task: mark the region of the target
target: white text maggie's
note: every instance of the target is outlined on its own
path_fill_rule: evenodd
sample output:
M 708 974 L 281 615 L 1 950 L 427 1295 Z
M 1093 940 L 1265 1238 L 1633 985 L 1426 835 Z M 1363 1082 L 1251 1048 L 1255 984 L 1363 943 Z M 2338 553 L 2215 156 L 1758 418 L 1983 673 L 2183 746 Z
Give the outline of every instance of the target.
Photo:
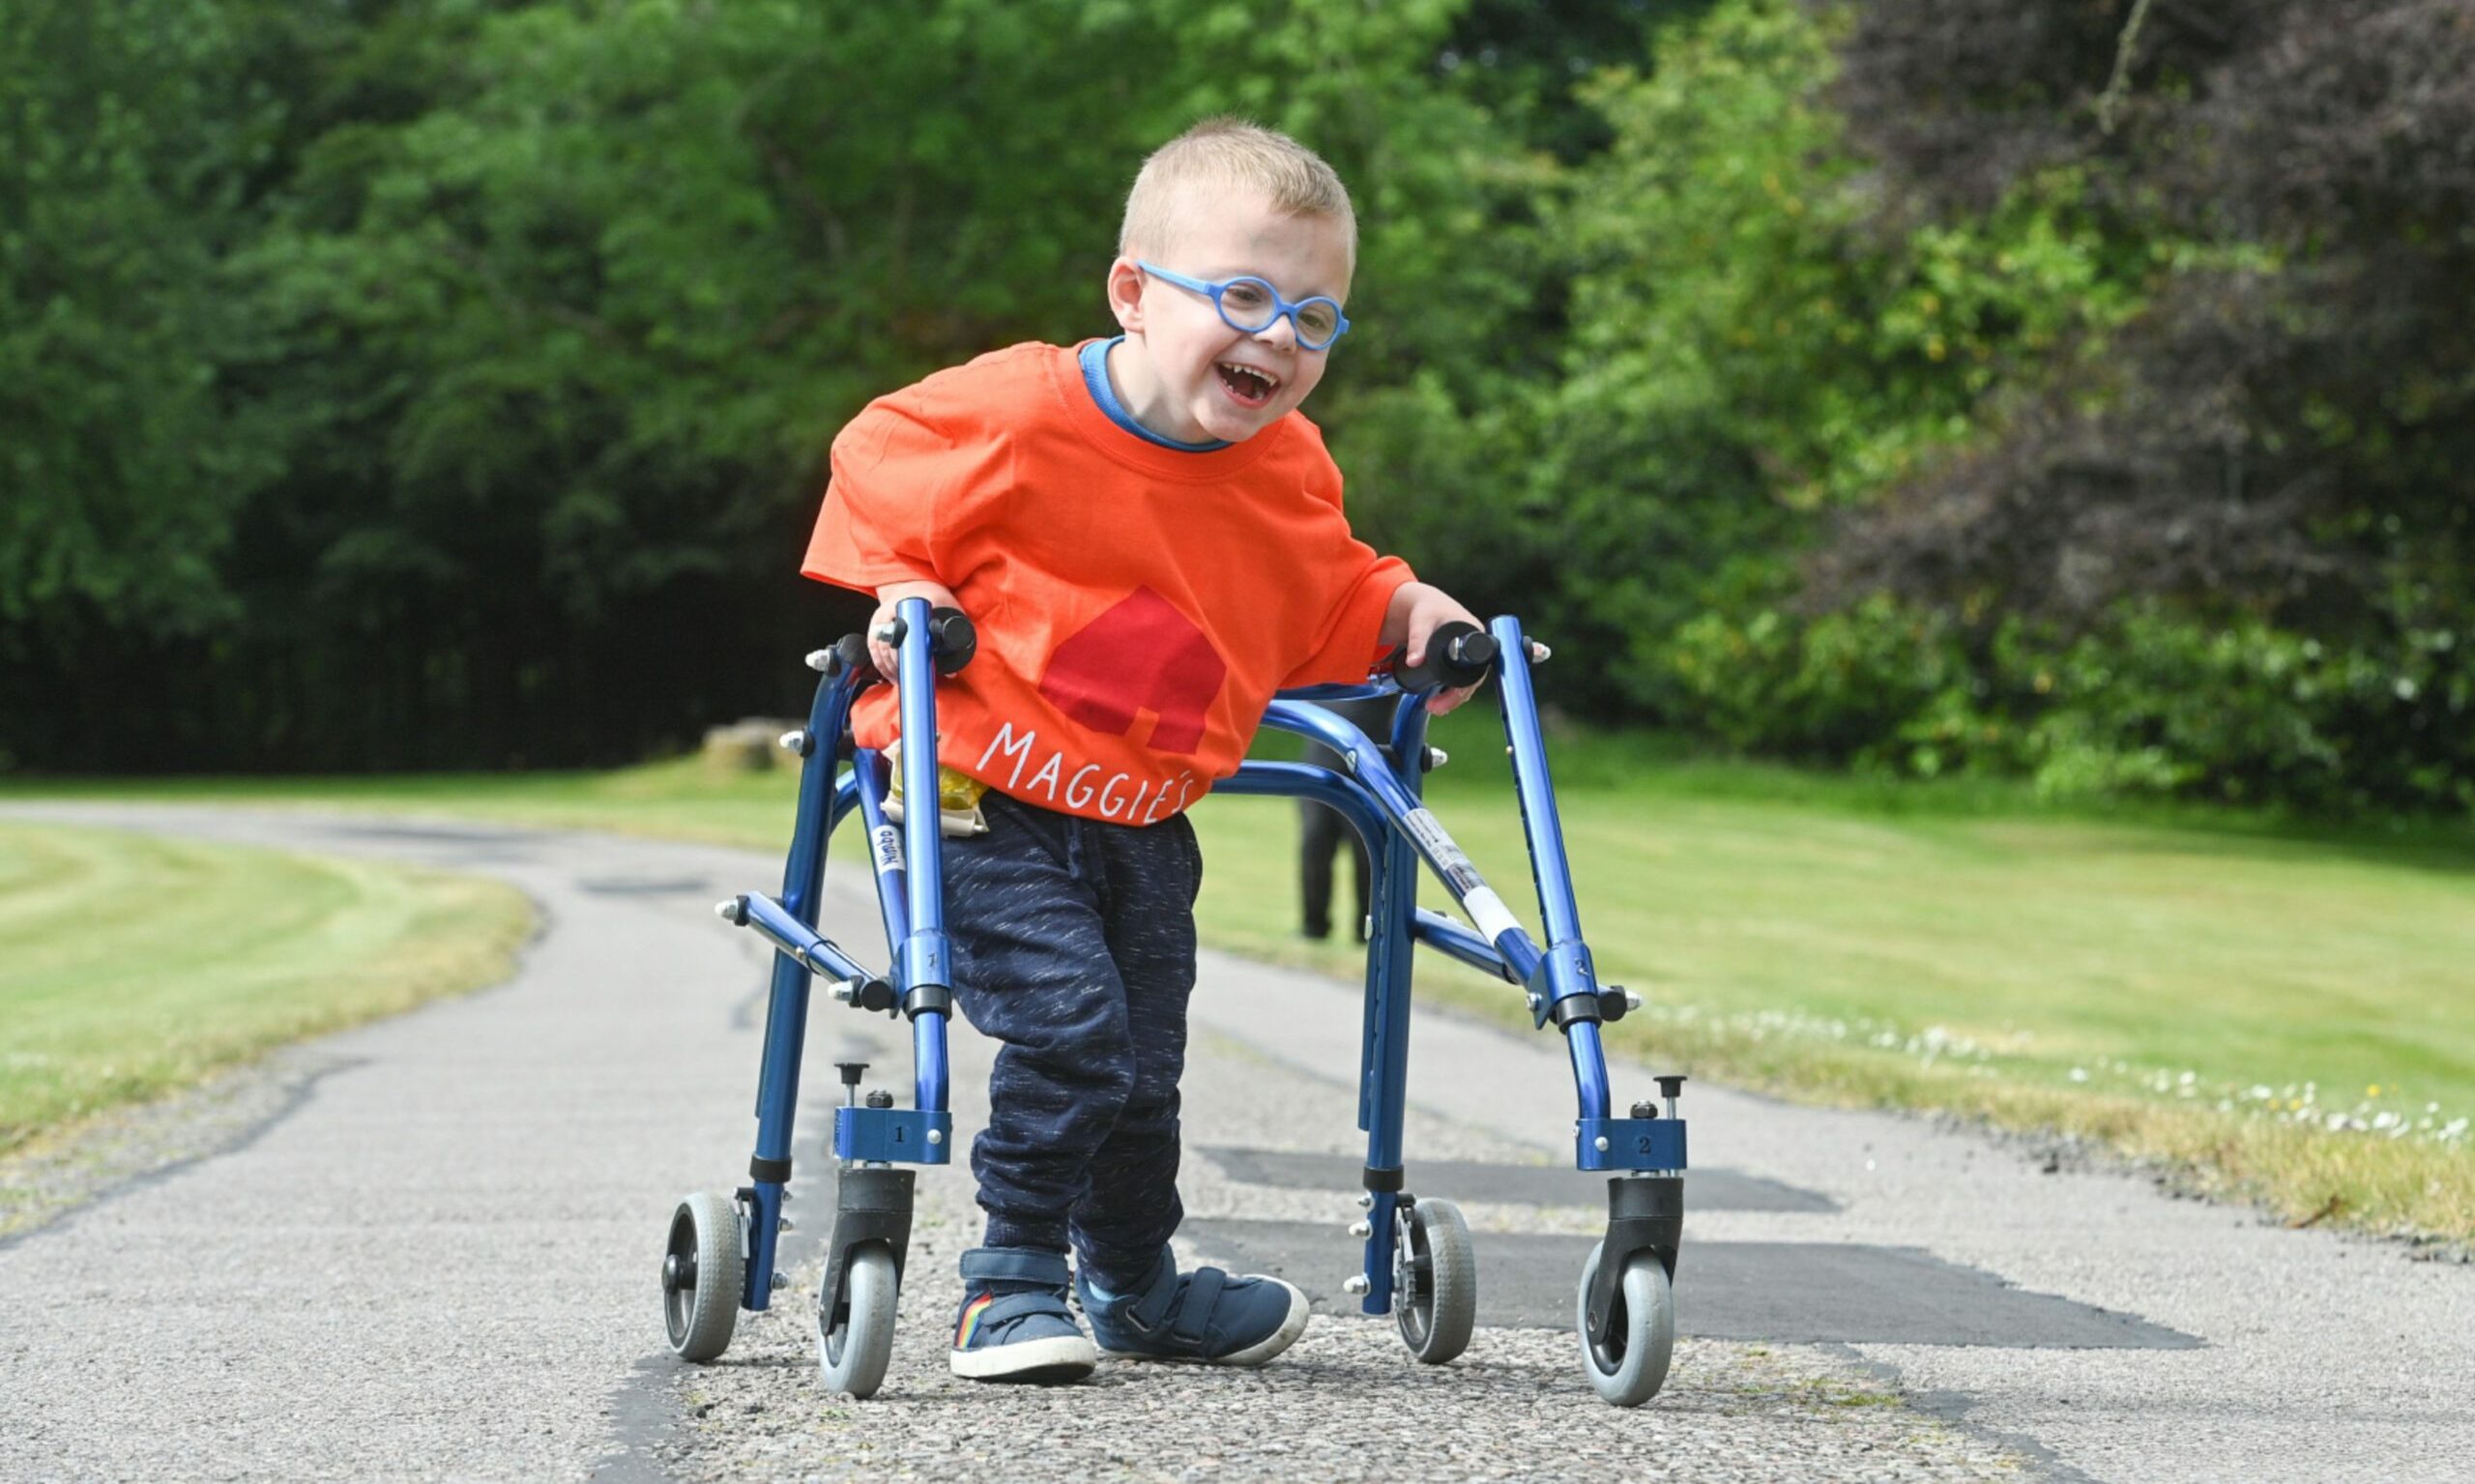
M 1145 826 L 1181 811 L 1193 799 L 1197 783 L 1190 770 L 1159 784 L 1156 794 L 1149 780 L 1136 787 L 1132 775 L 1118 771 L 1099 781 L 1092 777 L 1101 771 L 1099 765 L 1086 764 L 1067 774 L 1064 754 L 1053 748 L 1026 781 L 1023 775 L 1033 757 L 1037 739 L 1036 730 L 1016 736 L 1010 722 L 1001 722 L 999 731 L 973 770 L 975 775 L 996 787 L 990 772 L 991 760 L 1002 754 L 1011 760 L 1011 769 L 1001 790 L 1012 798 L 1032 802 L 1035 793 L 1049 803 L 1079 813 L 1095 807 L 1107 819 Z

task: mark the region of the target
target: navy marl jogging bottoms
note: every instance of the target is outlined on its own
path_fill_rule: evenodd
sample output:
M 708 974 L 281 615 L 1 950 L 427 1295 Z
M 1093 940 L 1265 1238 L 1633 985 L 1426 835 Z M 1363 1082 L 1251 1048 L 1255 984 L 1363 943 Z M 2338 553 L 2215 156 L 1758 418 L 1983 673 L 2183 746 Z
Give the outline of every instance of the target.
M 1108 1288 L 1128 1291 L 1146 1276 L 1183 1214 L 1177 1191 L 1179 1095 L 1188 1001 L 1196 976 L 1193 909 L 1203 865 L 1192 827 L 1182 814 L 1147 827 L 1121 826 L 1044 810 L 991 791 L 981 801 L 989 832 L 943 842 L 946 910 L 959 1006 L 975 1029 L 1003 1043 L 991 1076 L 989 1122 L 975 1144 L 971 1162 L 987 1220 L 985 1245 L 1064 1251 L 1070 1239 L 1085 1271 Z

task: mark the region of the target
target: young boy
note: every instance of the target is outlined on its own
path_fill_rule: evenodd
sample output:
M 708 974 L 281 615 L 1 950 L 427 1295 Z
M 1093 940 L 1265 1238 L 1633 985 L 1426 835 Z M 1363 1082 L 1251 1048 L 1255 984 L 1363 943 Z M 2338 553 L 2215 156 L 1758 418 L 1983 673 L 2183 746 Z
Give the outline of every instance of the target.
M 1356 235 L 1348 194 L 1325 162 L 1286 136 L 1234 121 L 1209 121 L 1154 153 L 1133 185 L 1106 291 L 1122 335 L 1074 348 L 1020 344 L 873 402 L 834 441 L 830 482 L 803 572 L 878 597 L 871 636 L 910 596 L 967 612 L 980 636 L 975 659 L 938 690 L 941 794 L 975 800 L 985 830 L 946 840 L 944 856 L 956 998 L 969 1021 L 998 1041 L 987 1125 L 972 1150 L 986 1236 L 960 1260 L 965 1291 L 949 1359 L 955 1375 L 986 1381 L 1064 1382 L 1088 1376 L 1097 1357 L 1065 1300 L 1073 1282 L 1101 1351 L 1140 1357 L 1258 1365 L 1293 1344 L 1308 1320 L 1304 1295 L 1277 1279 L 1178 1272 L 1168 1240 L 1179 1222 L 1178 1113 L 1202 861 L 1184 811 L 1238 764 L 1276 688 L 1361 681 L 1383 655 L 1405 643 L 1414 663 L 1434 628 L 1467 610 L 1353 538 L 1341 510 L 1341 480 L 1315 427 L 1297 413 L 1343 331 Z M 897 740 L 895 696 L 876 686 L 854 709 L 858 744 L 881 749 Z M 875 663 L 890 678 L 894 654 L 875 641 Z

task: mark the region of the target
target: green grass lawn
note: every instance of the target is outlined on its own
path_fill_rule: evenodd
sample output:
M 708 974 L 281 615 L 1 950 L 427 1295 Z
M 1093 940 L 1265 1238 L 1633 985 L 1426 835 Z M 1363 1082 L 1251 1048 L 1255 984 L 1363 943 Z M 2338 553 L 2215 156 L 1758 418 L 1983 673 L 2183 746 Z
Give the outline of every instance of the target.
M 533 917 L 521 894 L 495 883 L 384 865 L 149 837 L 114 830 L 0 821 L 0 1157 L 114 1107 L 157 1096 L 277 1045 L 504 978 Z M 10 1215 L 0 1197 L 0 1231 Z
M 2091 1136 L 2127 1152 L 2176 1161 L 2216 1186 L 2299 1216 L 2475 1238 L 2475 1164 L 2465 1120 L 2475 1109 L 2475 837 L 2449 828 L 2331 832 L 2200 809 L 2064 810 L 2006 785 L 1885 783 L 1677 757 L 1642 738 L 1570 735 L 1552 746 L 1586 930 L 1603 978 L 1644 993 L 1648 1009 L 1610 1030 L 1615 1044 L 1657 1063 L 1817 1101 L 1930 1108 Z M 789 775 L 717 776 L 685 761 L 610 773 L 485 778 L 113 785 L 113 796 L 350 805 L 676 835 L 778 851 L 788 836 Z M 1353 975 L 1354 954 L 1296 940 L 1293 804 L 1231 798 L 1197 810 L 1209 862 L 1201 918 L 1207 941 L 1246 953 Z M 1456 761 L 1430 781 L 1438 811 L 1512 907 L 1534 925 L 1535 906 L 1495 721 L 1471 710 L 1438 732 Z M 1423 966 L 1419 991 L 1526 1026 L 1519 994 L 1438 958 Z
M 1647 1012 L 1609 1029 L 1611 1043 L 1657 1063 L 1810 1100 L 1936 1109 L 2097 1138 L 2126 1153 L 2172 1161 L 2228 1193 L 2262 1200 L 2294 1218 L 2322 1212 L 2356 1224 L 2475 1238 L 2475 1155 L 2465 1130 L 2475 1107 L 2475 852 L 2446 837 L 2283 833 L 2258 822 L 2077 818 L 2015 796 L 2007 812 L 1976 790 L 1887 807 L 1863 784 L 1772 801 L 1718 769 L 1703 778 L 1592 782 L 1587 768 L 1558 793 L 1587 936 L 1601 977 L 1643 993 Z M 1282 807 L 1230 800 L 1201 812 L 1215 872 L 1203 910 L 1210 937 L 1242 950 L 1349 973 L 1347 958 L 1288 940 L 1292 824 Z M 1520 824 L 1505 782 L 1453 764 L 1429 791 L 1439 812 L 1509 903 L 1535 928 Z M 1459 1004 L 1527 1026 L 1527 1009 L 1512 987 L 1441 964 L 1421 981 Z

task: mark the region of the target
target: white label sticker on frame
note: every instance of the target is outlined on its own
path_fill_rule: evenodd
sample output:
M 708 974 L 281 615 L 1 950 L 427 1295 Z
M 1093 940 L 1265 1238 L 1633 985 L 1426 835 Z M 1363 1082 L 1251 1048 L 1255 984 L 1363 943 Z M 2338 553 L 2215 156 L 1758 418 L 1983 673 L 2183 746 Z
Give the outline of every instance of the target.
M 1420 806 L 1406 814 L 1404 823 L 1423 852 L 1457 894 L 1466 896 L 1471 891 L 1485 889 L 1483 881 L 1470 859 L 1450 837 L 1431 810 Z
M 1518 929 L 1520 924 L 1495 892 L 1487 887 L 1481 886 L 1467 893 L 1462 904 L 1480 933 L 1491 943 L 1497 942 L 1504 933 Z
M 881 875 L 903 869 L 904 861 L 899 829 L 890 823 L 879 827 L 871 833 L 874 869 Z

